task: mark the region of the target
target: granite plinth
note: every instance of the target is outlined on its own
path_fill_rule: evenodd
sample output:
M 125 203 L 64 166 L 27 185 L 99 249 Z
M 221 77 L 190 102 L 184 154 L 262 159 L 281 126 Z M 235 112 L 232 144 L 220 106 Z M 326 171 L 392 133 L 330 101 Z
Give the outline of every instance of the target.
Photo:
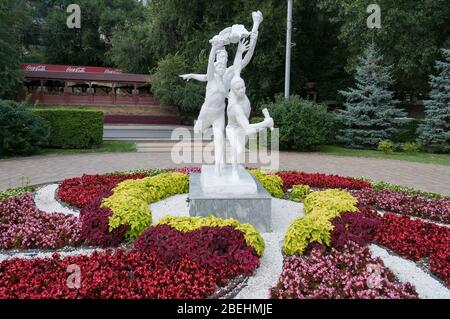
M 253 225 L 259 232 L 266 233 L 272 231 L 271 219 L 271 203 L 272 197 L 255 178 L 251 176 L 257 187 L 257 192 L 254 194 L 215 194 L 205 193 L 201 187 L 200 174 L 190 174 L 189 208 L 190 216 L 197 216 L 206 217 L 212 215 L 224 219 L 233 218 L 242 223 L 248 223 Z

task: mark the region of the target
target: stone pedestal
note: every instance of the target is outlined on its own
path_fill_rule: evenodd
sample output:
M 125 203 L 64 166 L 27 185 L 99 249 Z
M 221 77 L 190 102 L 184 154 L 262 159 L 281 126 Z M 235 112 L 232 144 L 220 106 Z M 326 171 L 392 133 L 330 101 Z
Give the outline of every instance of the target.
M 240 164 L 238 168 L 238 176 L 232 176 L 232 165 L 226 165 L 223 169 L 220 176 L 215 173 L 215 167 L 212 165 L 203 165 L 200 179 L 202 191 L 206 194 L 227 195 L 234 195 L 238 194 L 243 195 L 253 195 L 258 194 L 257 185 L 252 175 Z
M 252 194 L 238 193 L 209 193 L 204 192 L 201 182 L 201 174 L 190 174 L 189 208 L 190 216 L 197 216 L 206 217 L 212 215 L 224 219 L 233 218 L 242 223 L 248 223 L 253 225 L 259 231 L 263 233 L 272 232 L 271 217 L 271 196 L 255 178 L 247 172 L 244 172 L 250 175 L 250 177 L 256 186 L 256 192 Z

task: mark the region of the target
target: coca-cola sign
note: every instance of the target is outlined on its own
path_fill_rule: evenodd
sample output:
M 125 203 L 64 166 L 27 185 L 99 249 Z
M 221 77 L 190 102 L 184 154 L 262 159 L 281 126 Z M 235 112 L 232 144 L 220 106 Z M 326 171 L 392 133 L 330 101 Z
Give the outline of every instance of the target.
M 85 73 L 86 72 L 86 68 L 84 67 L 72 67 L 70 66 L 66 68 L 65 72 L 81 73 Z
M 42 71 L 46 71 L 46 66 L 44 65 L 27 65 L 25 69 L 27 71 L 35 71 L 33 72 Z
M 60 65 L 38 64 L 22 64 L 21 67 L 22 70 L 32 72 L 56 72 L 79 73 L 98 73 L 113 74 L 122 73 L 121 69 L 113 68 L 109 68 L 86 66 L 72 66 Z
M 122 72 L 118 69 L 105 69 L 104 72 L 106 74 L 117 74 Z

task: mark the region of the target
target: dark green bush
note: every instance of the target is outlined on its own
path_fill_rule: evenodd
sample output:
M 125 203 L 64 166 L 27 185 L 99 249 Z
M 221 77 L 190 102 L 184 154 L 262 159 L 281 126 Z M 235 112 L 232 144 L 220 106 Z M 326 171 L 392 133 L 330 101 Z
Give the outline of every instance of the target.
M 49 147 L 68 149 L 84 149 L 93 147 L 101 144 L 103 139 L 103 132 L 104 114 L 100 111 L 73 109 L 34 109 L 35 114 L 42 118 L 50 124 L 50 134 L 47 145 Z
M 38 151 L 42 145 L 44 145 L 48 136 L 49 132 L 47 123 L 27 109 L 22 105 L 12 101 L 0 100 L 0 155 L 27 155 L 32 154 Z
M 399 127 L 398 133 L 392 138 L 393 141 L 399 143 L 411 142 L 415 142 L 418 137 L 418 135 L 417 131 L 419 126 L 423 121 L 422 119 L 413 119 L 409 121 L 407 121 Z
M 316 150 L 322 145 L 334 142 L 334 134 L 339 123 L 336 115 L 327 111 L 326 106 L 302 99 L 297 96 L 293 96 L 286 100 L 279 95 L 274 102 L 263 107 L 267 107 L 275 123 L 275 127 L 280 128 L 280 149 L 300 151 L 311 151 Z

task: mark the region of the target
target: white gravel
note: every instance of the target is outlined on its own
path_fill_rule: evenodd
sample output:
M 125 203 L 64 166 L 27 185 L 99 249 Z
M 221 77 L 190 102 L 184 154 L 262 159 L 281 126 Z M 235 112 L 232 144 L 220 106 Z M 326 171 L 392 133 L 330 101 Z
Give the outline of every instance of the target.
M 303 204 L 296 203 L 289 201 L 277 199 L 272 199 L 272 224 L 274 232 L 261 234 L 265 241 L 265 249 L 260 261 L 260 266 L 254 275 L 248 281 L 247 286 L 242 289 L 234 299 L 265 299 L 269 298 L 270 289 L 276 285 L 282 271 L 283 259 L 281 249 L 284 240 L 284 236 L 288 228 L 294 219 L 298 218 L 304 215 L 303 208 Z
M 56 199 L 56 193 L 58 189 L 59 185 L 57 184 L 51 184 L 40 188 L 35 192 L 34 197 L 35 204 L 38 209 L 47 213 L 62 213 L 66 215 L 70 215 L 79 216 L 79 212 L 75 210 L 65 207 L 59 203 Z
M 238 293 L 234 299 L 268 299 L 269 295 L 270 289 L 276 285 L 282 271 L 283 258 L 281 252 L 281 243 L 284 239 L 283 235 L 276 233 L 266 233 L 261 235 L 264 238 L 266 246 L 263 255 L 260 260 L 260 266 L 257 270 L 254 276 L 250 277 L 245 287 Z
M 370 245 L 369 247 L 373 257 L 380 257 L 383 261 L 386 267 L 388 267 L 397 277 L 403 283 L 409 282 L 414 285 L 418 294 L 421 299 L 450 299 L 450 290 L 429 274 L 421 269 L 413 262 L 391 254 L 385 249 L 376 245 Z
M 152 223 L 156 224 L 159 220 L 168 215 L 175 216 L 189 216 L 189 209 L 187 201 L 188 195 L 186 194 L 180 194 L 182 195 L 177 195 L 150 205 L 152 216 Z

